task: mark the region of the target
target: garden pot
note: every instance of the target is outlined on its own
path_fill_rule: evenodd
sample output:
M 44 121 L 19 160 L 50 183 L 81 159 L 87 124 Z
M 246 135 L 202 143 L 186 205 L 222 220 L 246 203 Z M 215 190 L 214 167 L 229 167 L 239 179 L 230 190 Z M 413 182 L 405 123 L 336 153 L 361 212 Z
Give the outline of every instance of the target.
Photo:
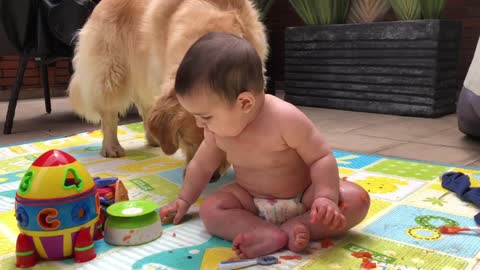
M 411 116 L 428 117 L 437 117 L 455 112 L 458 88 L 457 75 L 457 66 L 462 27 L 462 23 L 458 21 L 438 20 L 414 20 L 410 21 L 396 21 L 359 24 L 316 25 L 312 26 L 290 27 L 285 32 L 285 70 L 286 100 L 296 105 Z

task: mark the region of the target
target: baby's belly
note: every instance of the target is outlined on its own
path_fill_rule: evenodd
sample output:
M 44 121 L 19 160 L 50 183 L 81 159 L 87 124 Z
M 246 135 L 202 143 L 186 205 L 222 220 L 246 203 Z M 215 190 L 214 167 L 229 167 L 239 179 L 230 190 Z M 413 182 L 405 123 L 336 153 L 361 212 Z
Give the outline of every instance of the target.
M 236 182 L 255 197 L 293 198 L 302 192 L 304 192 L 311 182 L 309 175 L 308 168 L 304 167 L 300 168 L 277 168 L 270 170 L 266 168 L 235 168 Z

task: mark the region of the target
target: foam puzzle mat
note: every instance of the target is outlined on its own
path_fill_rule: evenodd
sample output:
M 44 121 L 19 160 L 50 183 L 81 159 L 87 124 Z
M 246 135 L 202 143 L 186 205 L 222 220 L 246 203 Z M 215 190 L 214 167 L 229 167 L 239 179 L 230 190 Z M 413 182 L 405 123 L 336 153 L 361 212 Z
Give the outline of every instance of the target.
M 469 175 L 473 186 L 480 187 L 480 168 L 463 168 L 340 151 L 334 151 L 342 176 L 364 187 L 371 195 L 371 207 L 366 219 L 341 238 L 334 239 L 327 245 L 323 242 L 312 242 L 306 252 L 297 254 L 284 250 L 275 254 L 280 258 L 279 263 L 271 266 L 253 267 L 248 269 L 362 269 L 362 259 L 351 255 L 356 252 L 369 252 L 378 269 L 433 269 L 444 270 L 467 269 L 480 269 L 477 260 L 480 254 L 480 236 L 471 234 L 453 235 L 442 235 L 437 228 L 442 225 L 476 226 L 473 216 L 480 211 L 472 205 L 461 200 L 453 193 L 442 188 L 439 176 L 446 171 L 458 171 Z M 67 137 L 0 148 L 0 270 L 15 269 L 15 244 L 18 233 L 17 222 L 14 216 L 14 200 L 17 189 L 25 171 L 39 155 L 50 149 L 60 149 L 72 155 L 85 166 L 93 177 L 118 177 L 123 181 L 129 192 L 130 199 L 147 199 L 157 203 L 159 207 L 174 199 L 182 183 L 182 176 L 185 163 L 180 153 L 168 157 L 157 148 L 146 146 L 141 122 L 118 127 L 118 134 L 122 145 L 127 151 L 127 157 L 114 159 L 104 158 L 99 155 L 102 137 L 99 131 L 87 132 Z M 81 264 L 75 264 L 72 259 L 57 261 L 42 261 L 33 269 L 109 269 L 180 270 L 218 269 L 218 262 L 234 257 L 230 242 L 212 236 L 206 231 L 197 214 L 199 205 L 209 193 L 233 180 L 233 172 L 229 172 L 217 182 L 211 184 L 191 209 L 189 219 L 178 225 L 163 225 L 163 236 L 147 244 L 130 247 L 111 246 L 102 240 L 95 241 L 96 260 Z

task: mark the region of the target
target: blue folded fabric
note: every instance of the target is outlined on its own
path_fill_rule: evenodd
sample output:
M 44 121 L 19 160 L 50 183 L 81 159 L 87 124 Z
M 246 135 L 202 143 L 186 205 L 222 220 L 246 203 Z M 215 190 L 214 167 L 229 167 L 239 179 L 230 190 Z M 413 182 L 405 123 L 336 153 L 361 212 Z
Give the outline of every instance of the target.
M 442 182 L 442 187 L 448 190 L 455 192 L 460 199 L 473 203 L 476 206 L 480 208 L 480 188 L 470 188 L 471 183 L 468 176 L 460 172 L 447 172 L 441 176 Z M 474 218 L 477 225 L 480 225 L 480 212 Z

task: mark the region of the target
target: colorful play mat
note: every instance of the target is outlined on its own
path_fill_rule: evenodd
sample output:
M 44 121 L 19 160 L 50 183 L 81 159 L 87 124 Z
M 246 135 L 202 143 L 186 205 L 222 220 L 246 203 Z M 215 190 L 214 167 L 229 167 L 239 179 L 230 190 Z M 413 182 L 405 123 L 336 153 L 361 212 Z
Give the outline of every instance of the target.
M 433 164 L 339 151 L 333 151 L 340 167 L 341 176 L 362 186 L 368 190 L 372 199 L 371 209 L 366 219 L 344 237 L 320 242 L 313 242 L 305 253 L 297 254 L 285 250 L 277 253 L 280 262 L 272 266 L 250 267 L 257 269 L 359 269 L 373 265 L 366 263 L 358 254 L 369 254 L 369 261 L 375 263 L 377 269 L 432 269 L 439 270 L 474 269 L 480 249 L 480 235 L 470 234 L 442 235 L 437 228 L 443 225 L 466 226 L 476 226 L 473 218 L 480 210 L 458 198 L 456 194 L 442 188 L 439 176 L 448 171 L 462 172 L 470 176 L 473 186 L 479 187 L 480 169 Z M 146 146 L 142 122 L 119 127 L 118 136 L 127 151 L 127 157 L 115 159 L 99 156 L 102 136 L 99 131 L 83 133 L 68 137 L 0 148 L 0 270 L 15 269 L 15 245 L 18 232 L 14 211 L 14 198 L 21 179 L 25 171 L 38 156 L 50 149 L 60 149 L 72 155 L 85 166 L 93 177 L 118 177 L 123 181 L 132 200 L 149 200 L 161 206 L 174 199 L 182 183 L 182 175 L 185 164 L 181 155 L 165 156 L 159 149 Z M 34 269 L 89 269 L 94 270 L 121 269 L 179 269 L 183 270 L 218 269 L 218 262 L 234 257 L 230 242 L 211 236 L 205 229 L 197 213 L 204 196 L 231 181 L 234 175 L 230 172 L 219 181 L 210 185 L 191 210 L 188 219 L 178 226 L 164 225 L 161 237 L 149 243 L 137 246 L 112 246 L 101 240 L 95 242 L 96 260 L 81 264 L 74 264 L 73 259 L 51 262 L 40 261 Z

